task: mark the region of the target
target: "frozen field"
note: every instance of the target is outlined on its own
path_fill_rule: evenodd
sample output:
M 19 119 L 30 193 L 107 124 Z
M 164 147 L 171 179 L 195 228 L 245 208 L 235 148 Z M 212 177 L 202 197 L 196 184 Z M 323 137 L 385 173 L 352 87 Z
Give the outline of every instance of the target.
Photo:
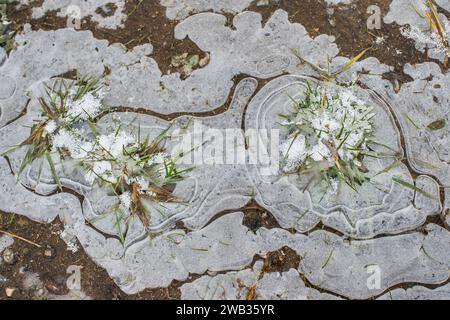
M 337 0 L 142 0 L 22 0 L 0 7 L 2 20 L 0 56 L 0 263 L 0 297 L 43 299 L 72 298 L 226 299 L 450 299 L 450 42 L 450 2 L 443 0 Z M 81 287 L 74 277 L 72 286 L 65 284 L 68 276 L 81 276 Z

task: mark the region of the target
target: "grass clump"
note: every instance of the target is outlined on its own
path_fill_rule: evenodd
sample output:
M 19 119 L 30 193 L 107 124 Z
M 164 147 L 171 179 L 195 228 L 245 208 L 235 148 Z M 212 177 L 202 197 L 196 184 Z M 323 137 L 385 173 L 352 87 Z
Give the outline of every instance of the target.
M 191 169 L 179 170 L 177 163 L 180 157 L 174 157 L 167 153 L 164 144 L 169 137 L 167 128 L 153 140 L 149 135 L 141 141 L 139 132 L 136 137 L 119 129 L 113 134 L 97 136 L 95 144 L 88 154 L 82 161 L 82 165 L 87 171 L 86 179 L 92 183 L 97 182 L 108 187 L 112 193 L 116 195 L 118 200 L 115 209 L 121 219 L 125 219 L 127 225 L 131 218 L 138 217 L 145 227 L 149 227 L 151 217 L 155 214 L 159 214 L 164 217 L 163 210 L 168 203 L 182 203 L 182 200 L 173 194 L 176 183 L 184 179 L 186 175 Z
M 0 0 L 0 47 L 4 48 L 4 49 L 8 55 L 15 47 L 15 40 L 14 42 L 15 32 L 10 27 L 11 23 L 8 18 L 7 13 L 7 5 L 9 5 L 13 2 L 10 0 Z
M 291 98 L 293 104 L 292 113 L 278 115 L 283 119 L 281 125 L 288 130 L 288 139 L 281 147 L 282 159 L 282 170 L 286 174 L 310 175 L 313 179 L 325 180 L 336 192 L 339 181 L 343 181 L 354 190 L 368 180 L 367 171 L 362 161 L 365 154 L 367 141 L 373 135 L 374 125 L 372 120 L 375 115 L 372 108 L 368 106 L 348 91 L 334 93 L 328 92 L 318 84 L 315 86 L 308 81 L 303 97 L 298 101 Z
M 94 116 L 103 110 L 103 85 L 98 78 L 83 77 L 69 83 L 63 79 L 55 81 L 51 87 L 47 86 L 45 89 L 46 95 L 38 99 L 41 110 L 40 118 L 31 127 L 29 137 L 20 144 L 7 151 L 3 156 L 20 148 L 28 148 L 21 162 L 17 175 L 18 179 L 26 168 L 32 164 L 35 160 L 42 159 L 47 160 L 56 182 L 61 190 L 62 188 L 55 166 L 52 154 L 58 154 L 63 159 L 68 157 L 79 158 L 85 153 L 82 149 L 82 144 L 88 135 L 83 127 L 87 124 L 91 124 Z M 41 172 L 43 163 L 41 161 L 41 167 L 39 172 Z
M 301 63 L 306 64 L 313 68 L 320 76 L 320 79 L 324 81 L 331 81 L 335 79 L 339 75 L 346 72 L 362 58 L 371 48 L 366 48 L 355 56 L 351 58 L 348 62 L 335 72 L 330 71 L 328 65 L 328 70 L 322 68 L 309 61 L 301 55 L 297 49 L 292 49 L 291 51 L 294 55 Z
M 85 183 L 91 186 L 106 187 L 107 194 L 117 196 L 116 204 L 111 208 L 115 216 L 117 229 L 121 229 L 121 225 L 124 221 L 127 229 L 132 217 L 138 217 L 145 227 L 149 228 L 151 218 L 158 214 L 164 217 L 164 208 L 171 203 L 180 203 L 184 202 L 173 194 L 177 182 L 182 181 L 191 169 L 180 170 L 177 161 L 183 156 L 170 156 L 165 147 L 170 127 L 154 138 L 148 136 L 142 140 L 140 129 L 137 135 L 127 131 L 113 118 L 113 124 L 107 128 L 100 128 L 96 121 L 97 116 L 106 110 L 103 102 L 106 86 L 99 78 L 79 77 L 73 81 L 57 80 L 51 86 L 45 88 L 45 96 L 38 99 L 41 110 L 40 118 L 31 127 L 29 137 L 3 154 L 4 156 L 20 148 L 27 148 L 17 173 L 17 178 L 37 160 L 41 160 L 39 171 L 39 181 L 43 165 L 46 161 L 60 190 L 63 190 L 53 158 L 75 167 L 75 171 L 82 169 Z M 120 236 L 125 237 L 127 230 L 119 230 Z

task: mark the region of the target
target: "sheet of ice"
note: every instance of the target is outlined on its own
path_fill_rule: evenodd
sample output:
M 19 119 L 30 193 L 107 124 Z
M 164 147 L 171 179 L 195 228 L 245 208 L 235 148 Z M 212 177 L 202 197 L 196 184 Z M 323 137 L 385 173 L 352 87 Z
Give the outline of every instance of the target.
M 415 286 L 411 288 L 407 289 L 397 289 L 393 290 L 378 298 L 378 300 L 440 300 L 449 300 L 450 292 L 450 284 L 434 289 L 430 289 L 425 287 L 419 286 Z
M 250 269 L 230 272 L 213 276 L 204 276 L 192 282 L 185 284 L 181 287 L 182 299 L 195 300 L 246 300 L 251 289 L 256 287 L 255 296 L 255 300 L 331 300 L 338 299 L 337 297 L 326 293 L 321 293 L 315 289 L 306 287 L 297 270 L 293 269 L 282 273 L 262 273 L 263 262 L 259 261 Z
M 14 243 L 14 239 L 11 237 L 7 235 L 0 235 L 0 253 L 2 253 L 5 249 L 9 247 Z
M 439 213 L 441 208 L 437 183 L 427 176 L 419 176 L 415 182 L 434 195 L 435 200 L 430 202 L 423 194 L 415 194 L 412 190 L 395 183 L 393 179 L 401 178 L 405 181 L 412 181 L 411 175 L 403 164 L 396 166 L 387 172 L 382 171 L 396 161 L 394 156 L 375 160 L 371 158 L 363 160 L 374 183 L 363 184 L 357 193 L 341 181 L 337 192 L 328 192 L 329 186 L 309 182 L 309 178 L 299 178 L 295 175 L 283 176 L 278 172 L 273 175 L 265 175 L 263 166 L 249 166 L 249 171 L 258 191 L 257 198 L 258 202 L 273 213 L 282 226 L 286 228 L 295 228 L 301 232 L 310 230 L 321 221 L 326 225 L 347 235 L 357 238 L 370 238 L 376 235 L 389 233 L 393 234 L 416 228 L 424 223 L 427 216 Z M 246 115 L 246 129 L 280 129 L 281 144 L 287 136 L 279 124 L 279 114 L 286 114 L 292 106 L 291 98 L 300 99 L 309 82 L 314 86 L 314 80 L 296 76 L 284 76 L 268 83 L 250 102 Z M 354 94 L 371 106 L 376 114 L 374 121 L 375 132 L 371 141 L 386 144 L 389 149 L 375 145 L 370 147 L 381 153 L 392 152 L 402 154 L 403 152 L 400 142 L 401 135 L 387 105 L 369 92 L 356 90 Z M 263 146 L 270 150 L 270 140 Z M 365 195 L 362 200 L 360 193 Z
M 446 187 L 450 184 L 450 148 L 449 139 L 450 129 L 449 125 L 450 113 L 447 107 L 450 103 L 450 97 L 448 93 L 450 89 L 450 74 L 441 72 L 440 67 L 434 63 L 422 63 L 424 64 L 411 65 L 407 64 L 404 69 L 405 73 L 412 77 L 414 81 L 404 84 L 398 93 L 393 92 L 392 85 L 371 79 L 363 79 L 366 85 L 377 90 L 389 104 L 396 107 L 391 109 L 400 124 L 402 134 L 406 143 L 406 153 L 409 162 L 418 173 L 429 175 L 442 186 L 445 193 L 445 198 L 443 214 L 449 210 L 450 206 L 450 189 Z M 434 122 L 435 126 L 431 126 Z
M 341 4 L 348 4 L 352 3 L 352 0 L 325 0 L 325 2 L 329 5 L 333 6 Z
M 205 0 L 160 0 L 160 4 L 166 8 L 166 16 L 172 20 L 182 20 L 188 17 L 188 16 L 203 12 L 208 12 L 210 11 L 218 13 L 237 14 L 245 10 L 253 4 L 259 7 L 263 7 L 272 4 L 278 4 L 280 0 L 221 0 L 217 1 Z M 326 4 L 330 6 L 333 6 L 341 4 L 350 4 L 353 0 L 325 0 Z
M 0 47 L 0 67 L 3 64 L 7 57 L 6 51 L 2 48 L 4 47 Z
M 161 5 L 167 8 L 166 13 L 167 17 L 172 20 L 182 20 L 190 15 L 201 12 L 214 11 L 212 12 L 237 14 L 247 8 L 254 0 L 221 0 L 217 1 L 203 0 L 160 0 Z
M 450 234 L 444 229 L 436 225 L 430 224 L 425 227 L 425 234 L 413 233 L 364 241 L 346 241 L 336 235 L 321 231 L 317 231 L 310 235 L 306 244 L 306 253 L 300 265 L 300 270 L 312 284 L 317 285 L 323 288 L 350 298 L 363 299 L 379 295 L 387 289 L 400 283 L 409 282 L 416 282 L 434 284 L 444 283 L 450 276 L 448 267 L 450 260 L 449 253 L 442 255 L 441 248 L 447 248 L 450 244 Z

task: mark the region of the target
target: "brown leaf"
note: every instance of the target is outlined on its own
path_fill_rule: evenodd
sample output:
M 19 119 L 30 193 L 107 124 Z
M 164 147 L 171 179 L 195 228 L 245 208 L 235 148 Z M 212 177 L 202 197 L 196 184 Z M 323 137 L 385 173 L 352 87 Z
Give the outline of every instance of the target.
M 44 122 L 40 123 L 33 129 L 31 134 L 26 140 L 22 142 L 22 145 L 29 145 L 34 144 L 39 145 L 42 141 L 43 136 L 44 138 L 44 134 L 46 123 L 47 122 Z
M 428 125 L 427 128 L 431 130 L 438 130 L 442 129 L 446 126 L 447 122 L 447 121 L 442 119 L 433 122 Z
M 162 187 L 160 187 L 155 185 L 151 185 L 148 189 L 156 195 L 154 196 L 147 196 L 149 199 L 158 201 L 163 202 L 176 201 L 177 199 L 171 192 Z
M 131 197 L 132 203 L 132 213 L 138 216 L 138 217 L 145 227 L 148 228 L 149 224 L 149 220 L 147 214 L 146 216 L 145 210 L 142 205 L 141 198 L 140 189 L 139 191 L 139 186 L 137 183 L 133 183 L 132 186 L 132 193 Z
M 44 112 L 48 118 L 53 119 L 55 118 L 55 115 L 51 108 L 49 107 L 47 103 L 43 98 L 39 98 L 39 102 L 44 111 Z

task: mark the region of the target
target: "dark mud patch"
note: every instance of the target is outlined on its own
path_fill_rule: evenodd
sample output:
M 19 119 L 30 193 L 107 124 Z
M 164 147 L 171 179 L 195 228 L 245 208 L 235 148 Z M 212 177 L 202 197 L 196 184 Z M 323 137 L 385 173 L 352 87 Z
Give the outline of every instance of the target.
M 15 257 L 15 263 L 11 265 L 4 263 L 0 264 L 0 274 L 8 280 L 0 283 L 0 300 L 6 299 L 6 288 L 16 289 L 10 299 L 46 299 L 47 294 L 43 296 L 38 292 L 37 288 L 27 288 L 23 282 L 27 274 L 34 273 L 38 275 L 49 295 L 66 295 L 69 291 L 66 283 L 70 276 L 68 272 L 69 266 L 81 267 L 81 288 L 86 295 L 94 299 L 117 299 L 121 300 L 129 299 L 133 300 L 140 299 L 146 300 L 155 299 L 178 299 L 182 296 L 179 290 L 181 283 L 175 283 L 167 288 L 149 289 L 134 295 L 127 295 L 120 290 L 118 286 L 114 283 L 105 270 L 95 264 L 87 254 L 83 251 L 82 247 L 75 253 L 68 251 L 66 243 L 59 237 L 59 233 L 64 229 L 62 223 L 57 220 L 50 224 L 40 224 L 20 216 L 0 212 L 0 229 L 24 238 L 41 246 L 40 248 L 16 238 L 14 244 L 10 247 Z
M 118 8 L 117 9 L 117 5 L 113 3 L 108 3 L 101 7 L 98 7 L 95 12 L 105 18 L 108 17 L 113 16 Z
M 298 269 L 300 263 L 302 258 L 292 249 L 286 246 L 274 252 L 268 253 L 266 259 L 265 258 L 264 263 L 263 272 L 287 272 L 292 268 L 296 270 Z
M 255 232 L 261 228 L 271 229 L 276 228 L 281 228 L 281 227 L 273 215 L 262 207 L 253 199 L 243 207 L 234 209 L 226 210 L 220 212 L 211 218 L 205 225 L 205 227 L 213 223 L 213 222 L 226 215 L 238 212 L 242 212 L 244 215 L 242 224 L 247 227 L 250 231 Z
M 252 200 L 248 205 L 240 210 L 244 213 L 243 225 L 249 229 L 254 232 L 261 228 L 271 229 L 276 228 L 281 228 L 281 227 L 275 218 L 271 213 L 260 206 L 256 201 Z

